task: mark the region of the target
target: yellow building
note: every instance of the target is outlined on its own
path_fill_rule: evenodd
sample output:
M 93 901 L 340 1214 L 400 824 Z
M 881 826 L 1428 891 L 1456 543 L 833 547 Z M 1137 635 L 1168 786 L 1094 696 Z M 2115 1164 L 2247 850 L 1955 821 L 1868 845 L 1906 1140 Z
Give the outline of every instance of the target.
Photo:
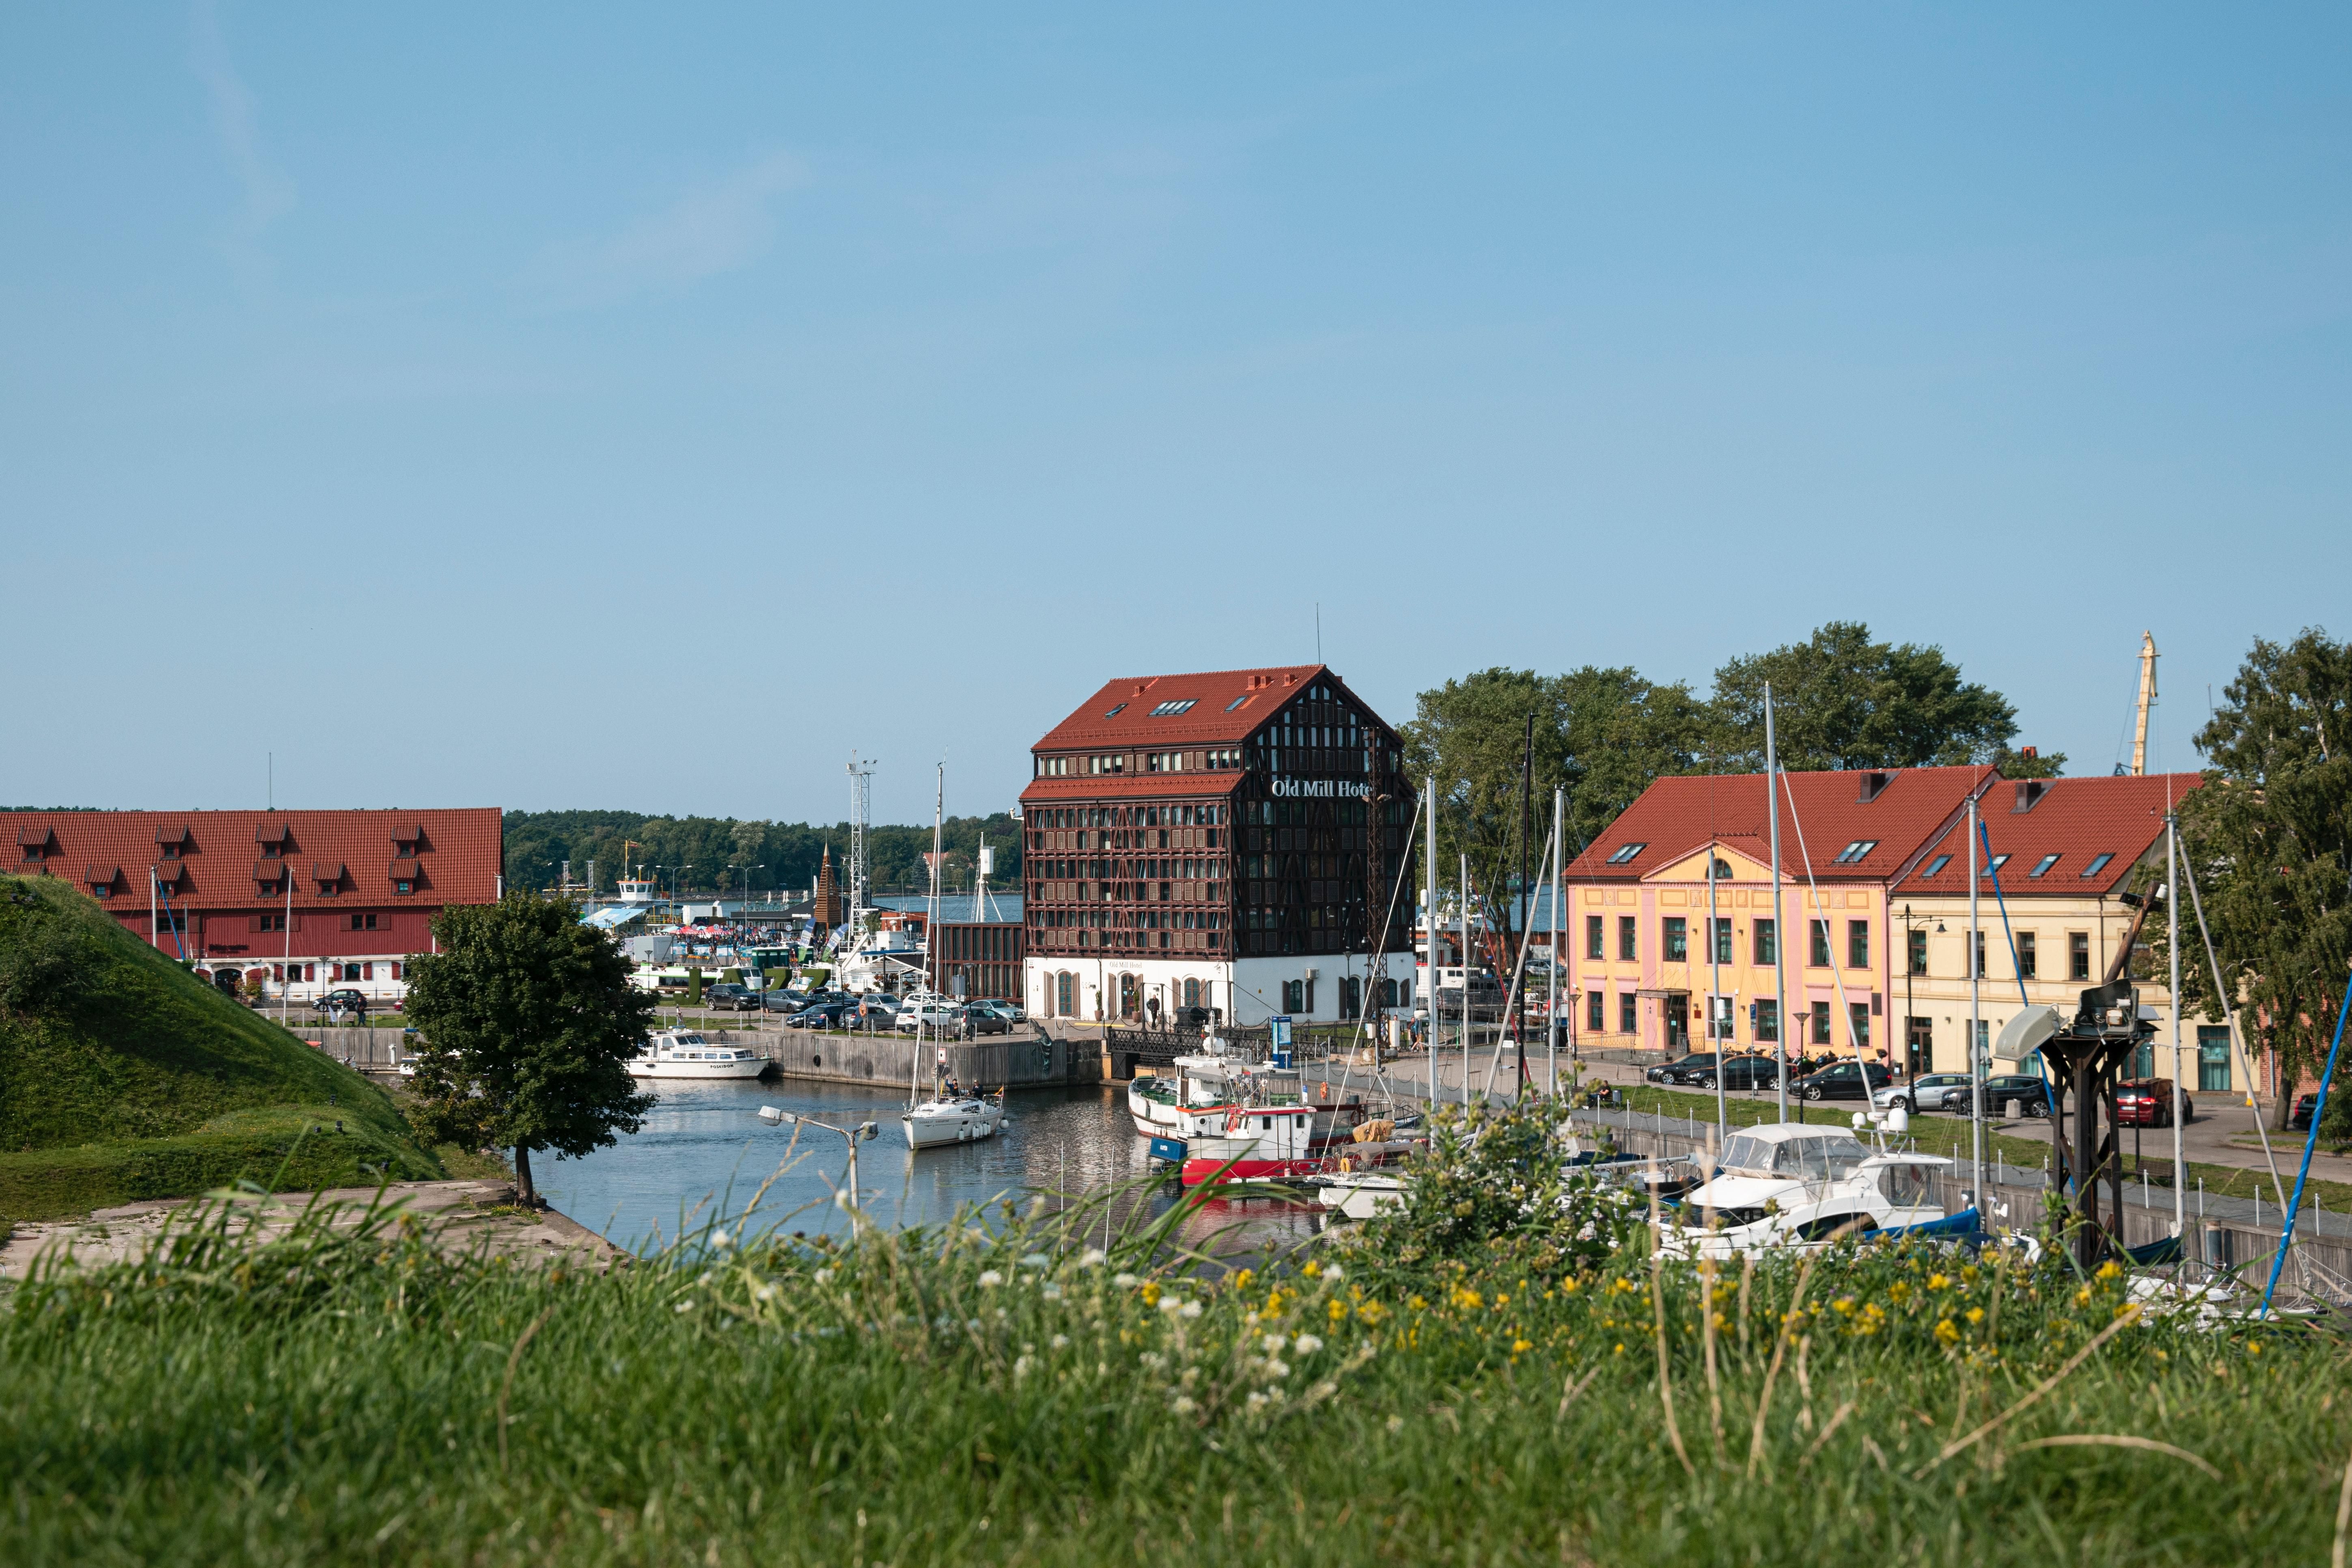
M 1978 847 L 1979 1005 L 1984 1042 L 1997 1041 L 2003 1025 L 2027 1004 L 2048 1004 L 2071 1016 L 2084 988 L 2105 982 L 2119 957 L 2139 987 L 2140 1002 L 2158 1014 L 2158 1032 L 2129 1076 L 2172 1078 L 2169 993 L 2148 941 L 2165 912 L 2153 898 L 2165 879 L 2165 817 L 2171 805 L 2201 780 L 2187 773 L 1999 782 L 1979 798 L 1982 834 Z M 1894 984 L 1904 1062 L 1916 1071 L 1966 1071 L 1969 1016 L 1968 835 L 1957 823 L 1939 835 L 1888 888 L 1890 916 L 1902 951 Z M 2243 1092 L 2231 1058 L 2227 1026 L 2190 1019 L 2183 1027 L 2182 1086 L 2192 1093 Z M 2183 956 L 2197 950 L 2185 909 Z M 2015 1061 L 1995 1061 L 1994 1072 L 2021 1071 Z

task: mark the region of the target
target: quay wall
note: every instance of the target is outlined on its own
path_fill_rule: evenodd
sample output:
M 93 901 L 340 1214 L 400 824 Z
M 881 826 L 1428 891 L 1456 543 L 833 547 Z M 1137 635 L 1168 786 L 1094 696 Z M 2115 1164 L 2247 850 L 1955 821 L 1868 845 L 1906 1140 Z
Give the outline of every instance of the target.
M 907 1085 L 919 1068 L 922 1083 L 930 1083 L 939 1050 L 945 1049 L 949 1072 L 962 1086 L 992 1088 L 1057 1087 L 1103 1082 L 1103 1058 L 1098 1044 L 1020 1033 L 964 1042 L 926 1038 L 919 1047 L 912 1037 L 889 1034 L 833 1033 L 783 1029 L 753 1030 L 705 1027 L 700 1032 L 714 1043 L 750 1048 L 774 1063 L 773 1074 L 781 1078 L 854 1084 Z M 393 1076 L 404 1038 L 414 1049 L 414 1038 L 393 1027 L 299 1027 L 296 1034 L 334 1058 L 381 1078 Z

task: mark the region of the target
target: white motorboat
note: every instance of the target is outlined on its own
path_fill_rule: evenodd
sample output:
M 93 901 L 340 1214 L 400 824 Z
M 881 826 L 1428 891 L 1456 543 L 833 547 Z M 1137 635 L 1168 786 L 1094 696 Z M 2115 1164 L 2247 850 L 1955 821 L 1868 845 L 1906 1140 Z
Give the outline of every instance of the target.
M 915 1105 L 900 1118 L 911 1150 L 942 1145 L 975 1142 L 993 1137 L 1004 1120 L 1002 1096 L 944 1094 L 933 1100 Z
M 1367 1170 L 1328 1173 L 1305 1178 L 1305 1184 L 1319 1191 L 1323 1206 L 1350 1219 L 1367 1220 L 1384 1211 L 1402 1206 L 1405 1178 L 1391 1172 Z
M 1936 1180 L 1954 1163 L 1949 1159 L 1907 1152 L 1874 1152 L 1851 1131 L 1832 1126 L 1776 1123 L 1744 1128 L 1727 1138 L 1713 1175 L 1678 1197 L 1678 1225 L 1668 1228 L 1663 1243 L 1668 1251 L 1681 1256 L 1726 1258 L 1759 1250 L 1824 1244 L 1839 1235 L 1932 1225 L 1948 1218 L 1935 1194 Z
M 1128 1089 L 1128 1107 L 1138 1133 L 1147 1137 L 1181 1137 L 1178 1128 L 1181 1111 L 1179 1097 L 1181 1091 L 1180 1079 L 1153 1076 L 1132 1079 Z
M 765 1058 L 748 1049 L 709 1043 L 699 1032 L 689 1030 L 665 1030 L 653 1035 L 640 1053 L 627 1064 L 632 1076 L 654 1079 L 728 1079 L 758 1078 L 769 1066 Z

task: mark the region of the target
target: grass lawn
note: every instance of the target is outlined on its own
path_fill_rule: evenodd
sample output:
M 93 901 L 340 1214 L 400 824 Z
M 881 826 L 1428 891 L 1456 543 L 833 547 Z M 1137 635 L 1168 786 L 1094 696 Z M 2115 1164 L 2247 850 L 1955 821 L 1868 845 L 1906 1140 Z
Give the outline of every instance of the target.
M 0 877 L 0 978 L 17 994 L 14 1005 L 0 1005 L 0 1217 L 52 1218 L 131 1200 L 195 1194 L 241 1178 L 266 1182 L 283 1168 L 284 1186 L 353 1185 L 381 1166 L 394 1179 L 427 1179 L 443 1174 L 382 1089 L 190 974 L 183 965 L 123 930 L 77 889 L 56 879 Z
M 2122 1279 L 1926 1252 L 1853 1249 L 1712 1277 L 1650 1263 L 1645 1246 L 1573 1260 L 1496 1240 L 1411 1264 L 1329 1240 L 1259 1270 L 1202 1279 L 1153 1233 L 1130 1228 L 1104 1260 L 1043 1219 L 870 1237 L 846 1249 L 734 1236 L 599 1277 L 454 1262 L 389 1225 L 345 1236 L 313 1227 L 264 1247 L 191 1237 L 178 1255 L 17 1290 L 0 1304 L 0 1561 L 42 1563 L 2280 1563 L 2326 1561 L 2352 1419 L 2344 1343 L 2309 1327 L 2196 1329 L 2132 1316 Z

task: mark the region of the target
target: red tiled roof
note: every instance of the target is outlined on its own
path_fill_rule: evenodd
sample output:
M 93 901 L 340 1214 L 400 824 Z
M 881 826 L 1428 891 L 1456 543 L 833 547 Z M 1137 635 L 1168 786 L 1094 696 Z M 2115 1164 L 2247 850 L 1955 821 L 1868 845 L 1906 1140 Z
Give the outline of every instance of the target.
M 1024 805 L 1046 805 L 1111 799 L 1214 799 L 1229 795 L 1246 775 L 1240 769 L 1209 771 L 1081 775 L 1034 778 L 1018 797 Z
M 1968 794 L 1999 779 L 1994 768 L 1985 765 L 1887 770 L 1885 786 L 1868 802 L 1860 799 L 1866 775 L 1858 770 L 1788 773 L 1780 809 L 1782 872 L 1788 878 L 1802 878 L 1808 864 L 1817 880 L 1887 880 L 1964 808 Z M 1692 775 L 1659 778 L 1566 869 L 1577 880 L 1637 880 L 1717 838 L 1732 844 L 1769 866 L 1770 818 L 1765 774 Z M 1855 862 L 1841 864 L 1836 859 L 1850 843 L 1875 839 L 1875 847 Z M 1609 865 L 1609 857 L 1635 841 L 1646 846 L 1631 863 Z
M 2161 836 L 2168 806 L 2204 782 L 2197 773 L 2133 776 L 2097 776 L 1999 783 L 1983 797 L 1979 809 L 1993 857 L 2009 856 L 1999 878 L 2002 896 L 2096 895 L 2113 891 Z M 1968 854 L 1964 828 L 1955 825 L 1898 886 L 1906 892 L 1966 895 Z M 2030 811 L 2017 813 L 2018 790 L 2038 783 L 2043 785 Z M 1947 851 L 1952 858 L 1931 878 L 1920 873 Z M 2082 875 L 2102 853 L 2113 856 L 2092 879 Z M 2059 856 L 2041 879 L 2030 875 L 2044 858 Z M 1989 892 L 1992 880 L 1983 878 L 1980 885 Z
M 13 828 L 19 846 L 54 844 L 43 864 L 56 876 L 75 866 L 121 866 L 124 875 L 107 908 L 146 910 L 148 867 L 163 864 L 155 834 L 162 828 L 185 829 L 184 884 L 173 904 L 193 912 L 285 907 L 284 893 L 261 894 L 256 880 L 261 826 L 284 827 L 291 837 L 290 861 L 305 872 L 292 883 L 295 910 L 399 902 L 425 907 L 494 901 L 502 861 L 501 813 L 494 807 L 421 811 L 260 811 L 0 813 L 0 843 Z M 389 872 L 394 856 L 394 831 L 423 825 L 423 884 L 415 895 L 395 895 Z M 313 863 L 348 867 L 345 891 L 322 896 L 306 873 Z M 22 874 L 36 869 L 32 862 L 0 860 L 0 871 Z
M 1323 665 L 1127 678 L 1110 681 L 1033 746 L 1033 752 L 1045 752 L 1240 743 L 1290 700 L 1319 680 L 1336 687 L 1368 715 L 1373 710 Z M 1151 710 L 1166 702 L 1192 702 L 1181 714 L 1154 717 Z

